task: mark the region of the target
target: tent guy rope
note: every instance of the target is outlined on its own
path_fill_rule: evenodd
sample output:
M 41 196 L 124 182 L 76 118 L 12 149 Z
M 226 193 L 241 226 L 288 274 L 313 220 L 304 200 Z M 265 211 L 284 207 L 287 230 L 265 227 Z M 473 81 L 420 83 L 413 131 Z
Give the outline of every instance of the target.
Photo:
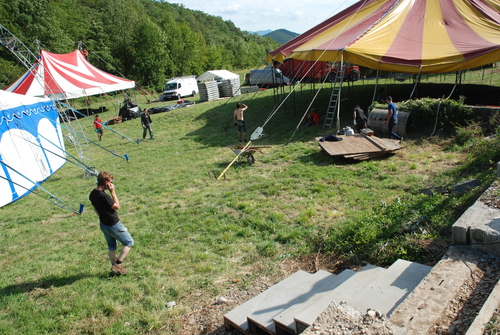
M 40 189 L 51 196 L 47 199 L 33 190 L 26 187 L 16 182 L 15 182 L 8 178 L 1 175 L 0 176 L 3 179 L 30 192 L 47 200 L 56 199 L 52 201 L 52 202 L 59 207 L 65 209 L 69 210 L 77 214 L 82 214 L 84 207 L 81 203 L 79 209 L 75 209 L 75 208 L 68 205 L 64 201 L 53 194 L 43 187 L 42 188 L 41 184 L 32 180 L 23 174 L 14 169 L 7 164 L 0 158 L 0 163 L 11 171 L 15 172 L 17 174 L 25 179 L 29 182 L 33 184 L 36 188 Z

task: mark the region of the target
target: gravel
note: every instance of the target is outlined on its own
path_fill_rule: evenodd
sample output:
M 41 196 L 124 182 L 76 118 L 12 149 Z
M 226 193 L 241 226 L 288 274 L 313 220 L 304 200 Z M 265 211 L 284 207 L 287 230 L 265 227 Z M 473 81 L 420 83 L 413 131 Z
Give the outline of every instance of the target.
M 470 279 L 463 286 L 461 291 L 449 305 L 444 317 L 438 324 L 434 325 L 432 334 L 465 334 L 469 326 L 488 297 L 495 284 L 500 280 L 500 258 L 486 254 L 479 265 L 477 272 L 472 274 Z M 223 323 L 223 315 L 234 308 L 269 288 L 281 278 L 261 277 L 248 290 L 234 289 L 227 291 L 223 296 L 215 297 L 214 300 L 204 305 L 194 306 L 192 313 L 183 317 L 184 329 L 177 335 L 239 335 L 239 331 L 225 331 Z M 353 335 L 357 334 L 374 335 L 402 334 L 402 330 L 394 326 L 386 317 L 375 310 L 359 311 L 343 303 L 337 304 L 333 302 L 310 328 L 301 334 L 308 335 Z M 500 184 L 497 180 L 479 199 L 489 206 L 500 209 Z M 289 269 L 282 275 L 286 277 L 300 268 L 306 271 L 314 272 L 319 268 L 317 263 L 312 270 L 309 262 L 302 260 L 302 264 L 295 264 L 295 269 Z

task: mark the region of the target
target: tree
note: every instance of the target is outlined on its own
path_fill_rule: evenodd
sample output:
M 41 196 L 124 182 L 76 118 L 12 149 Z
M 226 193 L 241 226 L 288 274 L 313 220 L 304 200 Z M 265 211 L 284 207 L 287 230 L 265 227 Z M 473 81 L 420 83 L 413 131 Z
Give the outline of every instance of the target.
M 131 75 L 144 85 L 161 88 L 165 81 L 165 74 L 172 65 L 172 61 L 168 51 L 165 47 L 166 43 L 166 37 L 164 32 L 155 24 L 147 20 L 135 28 L 134 38 L 134 42 L 132 46 L 134 62 L 133 67 L 131 71 Z

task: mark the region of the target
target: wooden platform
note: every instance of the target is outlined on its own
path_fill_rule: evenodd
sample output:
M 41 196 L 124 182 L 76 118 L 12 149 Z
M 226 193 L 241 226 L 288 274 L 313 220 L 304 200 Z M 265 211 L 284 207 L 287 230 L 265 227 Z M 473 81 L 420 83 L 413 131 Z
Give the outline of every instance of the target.
M 375 136 L 367 136 L 363 134 L 356 134 L 351 136 L 343 135 L 338 135 L 336 136 L 343 140 L 331 142 L 329 141 L 320 142 L 321 137 L 317 137 L 316 140 L 322 149 L 331 156 L 341 156 L 358 160 L 364 160 L 383 156 L 391 153 L 404 147 L 400 145 L 400 140 L 386 139 L 382 139 Z

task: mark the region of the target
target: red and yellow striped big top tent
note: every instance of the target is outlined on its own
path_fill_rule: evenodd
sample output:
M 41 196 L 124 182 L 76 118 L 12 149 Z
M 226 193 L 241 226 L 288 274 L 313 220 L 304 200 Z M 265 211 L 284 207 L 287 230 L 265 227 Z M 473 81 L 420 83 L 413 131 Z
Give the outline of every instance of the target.
M 362 0 L 293 39 L 268 55 L 268 62 L 276 61 L 282 62 L 287 58 L 314 61 L 344 61 L 379 70 L 406 73 L 437 73 L 458 71 L 500 61 L 500 0 Z

